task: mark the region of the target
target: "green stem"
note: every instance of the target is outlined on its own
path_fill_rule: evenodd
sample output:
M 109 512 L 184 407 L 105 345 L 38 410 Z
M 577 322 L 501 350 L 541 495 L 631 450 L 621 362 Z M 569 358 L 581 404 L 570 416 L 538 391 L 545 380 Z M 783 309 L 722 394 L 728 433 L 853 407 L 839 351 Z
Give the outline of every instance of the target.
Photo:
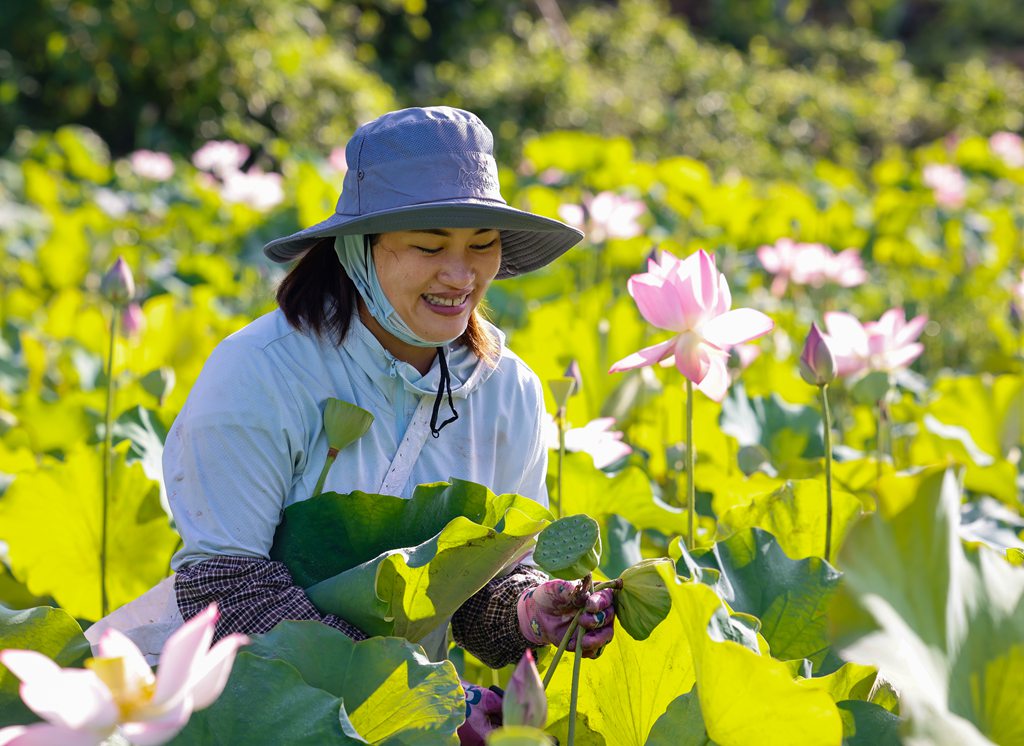
M 579 623 L 579 619 L 584 609 L 580 608 L 576 613 L 565 633 L 546 672 L 542 684 L 544 690 L 548 686 L 573 634 L 577 629 Z
M 693 381 L 686 379 L 686 437 L 685 450 L 687 481 L 688 536 L 688 549 L 693 550 L 695 546 L 695 487 L 694 476 L 696 457 L 693 441 Z
M 104 435 L 102 458 L 102 508 L 101 527 L 100 572 L 101 617 L 109 614 L 109 605 L 107 585 L 108 516 L 112 478 L 112 435 L 114 376 L 113 367 L 115 343 L 117 332 L 120 308 L 114 305 L 111 318 L 107 364 L 107 382 Z
M 833 511 L 832 482 L 832 453 L 833 447 L 831 414 L 828 399 L 828 384 L 819 387 L 821 399 L 824 423 L 825 457 L 826 506 L 825 557 L 826 562 L 831 562 L 832 521 Z
M 567 746 L 574 746 L 576 721 L 577 717 L 577 705 L 581 664 L 583 648 L 582 643 L 585 630 L 581 627 L 577 629 L 574 662 L 571 685 Z
M 555 518 L 562 518 L 562 488 L 563 468 L 565 449 L 566 412 L 564 407 L 559 407 L 556 418 L 557 422 L 559 438 L 559 444 L 556 475 L 556 489 L 557 497 Z
M 320 474 L 312 495 L 315 496 L 321 494 L 327 475 L 335 460 L 338 453 L 338 449 L 331 447 L 329 447 L 327 458 L 324 466 Z

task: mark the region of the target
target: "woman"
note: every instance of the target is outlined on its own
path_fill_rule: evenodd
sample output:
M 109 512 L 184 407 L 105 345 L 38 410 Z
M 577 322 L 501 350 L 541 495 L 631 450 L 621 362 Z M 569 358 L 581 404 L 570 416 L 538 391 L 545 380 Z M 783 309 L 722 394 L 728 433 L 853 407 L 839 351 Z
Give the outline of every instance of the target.
M 366 635 L 343 619 L 319 612 L 269 552 L 282 509 L 311 495 L 328 449 L 321 418 L 325 401 L 333 396 L 369 410 L 376 418 L 365 436 L 339 454 L 323 489 L 410 495 L 417 484 L 458 477 L 485 484 L 496 492 L 517 492 L 545 504 L 546 446 L 541 436 L 542 390 L 534 373 L 505 346 L 502 332 L 482 319 L 477 309 L 490 282 L 539 268 L 571 248 L 583 235 L 564 224 L 508 207 L 500 195 L 489 129 L 472 113 L 444 107 L 395 111 L 359 128 L 345 149 L 349 166 L 336 213 L 317 225 L 267 244 L 265 254 L 279 262 L 299 260 L 278 289 L 279 308 L 223 341 L 212 354 L 168 436 L 163 460 L 168 497 L 185 546 L 174 556 L 175 591 L 181 614 L 188 619 L 215 600 L 222 611 L 217 633 L 267 631 L 283 619 L 315 619 L 360 640 Z M 532 567 L 521 565 L 489 583 L 452 617 L 454 639 L 491 666 L 517 661 L 525 649 L 559 641 L 572 613 L 572 584 L 551 580 Z M 584 653 L 595 656 L 612 635 L 611 592 L 600 592 L 586 599 Z M 488 717 L 500 712 L 500 697 L 467 686 L 472 714 L 461 733 L 468 742 L 488 728 Z M 444 653 L 444 628 L 428 646 L 434 656 Z

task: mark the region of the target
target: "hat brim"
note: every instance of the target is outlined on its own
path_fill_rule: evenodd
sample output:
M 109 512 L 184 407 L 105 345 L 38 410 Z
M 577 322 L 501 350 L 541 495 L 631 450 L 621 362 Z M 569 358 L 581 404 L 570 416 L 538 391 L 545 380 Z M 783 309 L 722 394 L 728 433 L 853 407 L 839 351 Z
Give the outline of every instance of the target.
M 428 228 L 492 228 L 500 231 L 502 239 L 502 261 L 496 279 L 503 279 L 532 271 L 548 264 L 584 238 L 582 231 L 561 222 L 490 201 L 463 199 L 456 202 L 437 202 L 412 205 L 361 215 L 334 214 L 317 224 L 285 237 L 273 240 L 262 247 L 266 256 L 276 262 L 288 262 L 308 250 L 319 239 L 330 236 L 368 234 Z

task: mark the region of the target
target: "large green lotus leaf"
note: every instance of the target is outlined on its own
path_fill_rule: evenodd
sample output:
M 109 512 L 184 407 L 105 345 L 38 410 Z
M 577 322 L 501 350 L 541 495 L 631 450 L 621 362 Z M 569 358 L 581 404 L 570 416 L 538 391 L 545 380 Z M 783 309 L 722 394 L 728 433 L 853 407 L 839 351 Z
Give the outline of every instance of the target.
M 843 722 L 843 746 L 898 746 L 902 743 L 899 734 L 900 718 L 874 703 L 857 700 L 847 700 L 837 703 Z
M 827 692 L 810 690 L 797 684 L 785 663 L 758 653 L 731 640 L 715 641 L 708 633 L 708 625 L 722 603 L 711 588 L 700 583 L 676 581 L 672 586 L 673 609 L 669 616 L 679 618 L 690 643 L 696 679 L 696 688 L 707 734 L 713 742 L 722 746 L 743 746 L 754 743 L 764 746 L 788 746 L 792 744 L 832 746 L 840 742 L 842 734 L 841 718 L 835 704 Z
M 868 701 L 870 695 L 878 673 L 875 667 L 852 663 L 846 663 L 837 670 L 827 675 L 810 678 L 801 678 L 797 681 L 802 687 L 826 692 L 837 703 L 846 700 Z
M 761 620 L 760 632 L 769 644 L 773 656 L 782 660 L 808 658 L 819 668 L 830 651 L 827 624 L 827 609 L 841 576 L 833 567 L 817 556 L 795 561 L 789 558 L 771 534 L 759 528 L 747 528 L 707 549 L 698 549 L 691 553 L 684 551 L 677 564 L 680 574 L 691 575 L 691 563 L 718 571 L 718 578 L 711 586 L 733 611 L 750 614 Z
M 655 723 L 672 701 L 692 688 L 694 683 L 693 657 L 685 630 L 686 616 L 671 612 L 643 642 L 634 640 L 617 624 L 614 638 L 599 658 L 582 662 L 578 707 L 580 715 L 586 717 L 589 728 L 602 736 L 607 744 L 618 746 L 643 746 Z M 560 664 L 547 689 L 549 702 L 548 723 L 557 723 L 568 714 L 572 662 L 568 655 Z M 712 594 L 704 599 L 708 616 L 722 603 Z M 667 584 L 675 586 L 675 577 L 669 566 L 662 574 Z
M 792 558 L 800 558 L 824 555 L 827 510 L 824 480 L 808 480 L 790 480 L 774 491 L 755 496 L 747 505 L 733 507 L 720 517 L 720 531 L 727 535 L 752 527 L 759 527 L 774 535 L 785 553 Z M 861 512 L 861 504 L 854 496 L 839 490 L 833 489 L 832 544 L 833 557 L 850 527 Z
M 759 397 L 749 398 L 740 384 L 734 384 L 723 401 L 720 425 L 723 431 L 737 439 L 740 446 L 759 445 L 766 449 L 770 455 L 772 464 L 783 471 L 788 465 L 801 459 L 816 459 L 824 456 L 822 421 L 820 413 L 815 407 L 794 405 L 784 401 L 774 394 L 766 398 Z
M 699 698 L 695 688 L 675 699 L 655 724 L 645 746 L 714 746 L 708 737 L 700 707 Z
M 37 651 L 47 656 L 63 667 L 80 666 L 91 653 L 90 646 L 83 634 L 80 625 L 64 610 L 44 606 L 16 611 L 0 605 L 0 649 L 20 649 Z M 0 664 L 0 723 L 7 725 L 31 722 L 37 719 L 21 702 L 19 694 L 19 680 Z
M 261 658 L 243 649 L 237 656 L 226 689 L 212 706 L 193 714 L 185 728 L 170 742 L 171 746 L 229 746 L 235 744 L 284 744 L 299 746 L 346 746 L 350 744 L 365 744 L 365 740 L 349 737 L 343 730 L 345 712 L 341 698 L 306 683 L 296 668 L 284 661 Z
M 465 517 L 456 517 L 435 536 L 415 547 L 395 549 L 308 588 L 307 593 L 320 610 L 342 616 L 369 634 L 400 636 L 415 642 L 422 639 L 497 574 L 527 553 L 534 543 L 536 534 L 550 521 L 541 517 L 533 517 L 511 506 L 498 523 L 497 529 L 478 524 Z
M 877 666 L 901 693 L 901 712 L 913 726 L 909 742 L 962 743 L 1024 743 L 1024 710 L 1019 705 L 1019 692 L 1024 690 L 1024 568 L 1013 567 L 999 554 L 983 547 L 966 553 L 958 536 L 961 490 L 955 472 L 935 469 L 883 483 L 879 503 L 891 507 L 862 521 L 851 532 L 840 556 L 847 580 L 835 600 L 831 618 L 845 658 Z M 905 499 L 908 484 L 913 490 L 913 500 Z M 885 494 L 890 489 L 897 489 L 896 498 Z
M 455 517 L 462 516 L 484 527 L 497 528 L 511 507 L 537 520 L 550 518 L 548 511 L 534 500 L 515 494 L 496 495 L 484 486 L 467 481 L 455 480 L 417 486 L 411 499 L 355 491 L 349 494 L 325 493 L 288 507 L 278 528 L 271 552 L 272 558 L 286 563 L 297 583 L 306 587 L 356 567 L 390 550 L 419 545 L 441 532 Z
M 465 716 L 465 703 L 456 670 L 450 662 L 431 663 L 420 647 L 395 637 L 374 637 L 357 643 L 335 630 L 315 622 L 286 622 L 256 639 L 246 650 L 262 658 L 283 660 L 297 669 L 308 688 L 325 691 L 343 700 L 348 719 L 360 736 L 372 743 L 394 742 L 408 746 L 455 742 L 453 735 Z
M 686 530 L 686 511 L 663 503 L 654 496 L 649 479 L 642 470 L 634 466 L 627 467 L 612 477 L 594 466 L 592 458 L 587 453 L 567 453 L 563 462 L 563 515 L 584 513 L 599 520 L 611 514 L 620 515 L 638 529 L 654 529 L 667 533 L 680 533 Z M 556 459 L 550 459 L 548 479 L 548 491 L 553 501 L 556 494 L 555 478 Z
M 11 572 L 36 595 L 50 594 L 73 617 L 97 620 L 101 615 L 100 570 L 102 491 L 102 460 L 97 448 L 79 446 L 62 462 L 45 458 L 39 470 L 20 474 L 0 501 L 0 539 L 9 542 Z M 108 518 L 107 587 L 111 610 L 138 597 L 166 576 L 170 558 L 178 539 L 159 504 L 159 486 L 147 478 L 140 463 L 126 465 L 124 443 L 113 456 L 111 495 Z

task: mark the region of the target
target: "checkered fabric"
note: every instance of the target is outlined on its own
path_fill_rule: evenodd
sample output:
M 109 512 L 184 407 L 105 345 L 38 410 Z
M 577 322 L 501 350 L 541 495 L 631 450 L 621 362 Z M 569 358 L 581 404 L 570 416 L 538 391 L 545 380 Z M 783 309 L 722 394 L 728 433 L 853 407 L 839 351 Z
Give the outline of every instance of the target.
M 284 563 L 264 559 L 221 555 L 178 570 L 175 579 L 176 599 L 183 618 L 190 619 L 216 600 L 220 611 L 214 640 L 234 632 L 253 634 L 267 632 L 282 620 L 315 620 L 339 630 L 354 640 L 366 639 L 368 635 L 338 616 L 319 612 L 300 587 L 296 585 Z M 462 605 L 452 618 L 453 635 L 456 642 L 489 666 L 496 668 L 518 661 L 530 645 L 518 629 L 517 602 L 522 591 L 549 580 L 543 573 L 526 565 L 518 565 L 506 576 L 495 578 Z

